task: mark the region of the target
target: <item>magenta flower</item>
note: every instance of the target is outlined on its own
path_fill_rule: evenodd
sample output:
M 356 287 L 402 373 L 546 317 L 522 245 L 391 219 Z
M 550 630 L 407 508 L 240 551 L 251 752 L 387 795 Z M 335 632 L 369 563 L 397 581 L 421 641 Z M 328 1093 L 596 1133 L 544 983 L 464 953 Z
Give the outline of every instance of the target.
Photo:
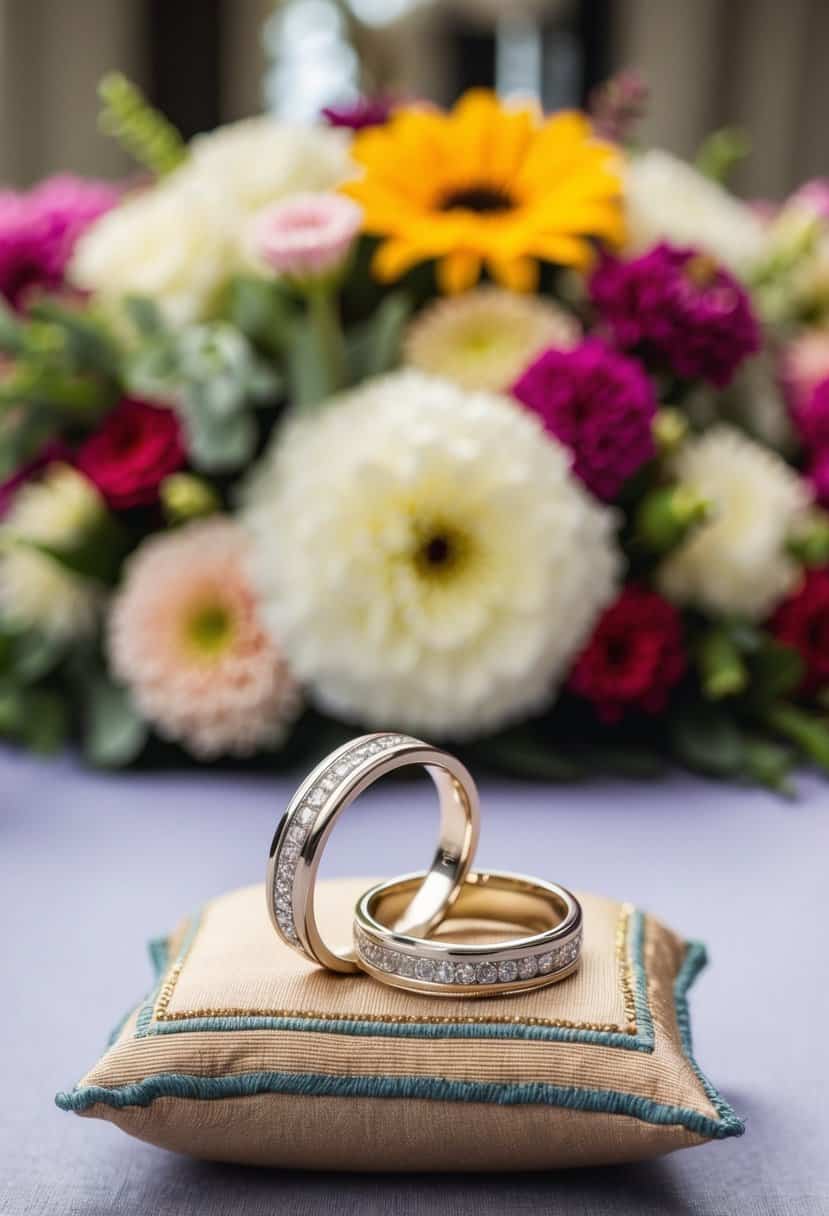
M 652 428 L 657 406 L 652 385 L 640 365 L 632 359 L 613 351 L 598 339 L 588 339 L 571 350 L 550 349 L 542 353 L 519 378 L 511 391 L 519 401 L 538 415 L 547 430 L 572 451 L 574 471 L 595 495 L 604 500 L 612 500 L 626 481 L 654 456 Z
M 0 191 L 0 293 L 16 308 L 24 307 L 27 295 L 32 288 L 57 289 L 62 285 L 66 266 L 79 236 L 98 218 L 116 204 L 120 196 L 119 191 L 108 183 L 83 179 L 66 174 L 49 178 L 27 192 Z
M 708 256 L 690 248 L 677 248 L 662 242 L 642 256 L 626 262 L 607 257 L 600 264 L 590 282 L 590 298 L 618 347 L 655 359 L 683 379 L 708 381 L 719 387 L 726 386 L 743 360 L 760 348 L 760 332 L 747 293 L 730 273 Z
M 394 104 L 390 98 L 380 96 L 374 97 L 360 97 L 354 100 L 322 108 L 322 114 L 330 126 L 358 131 L 368 127 L 385 124 L 390 117 Z
M 815 458 L 808 471 L 808 478 L 813 488 L 816 501 L 825 507 L 829 507 L 829 448 L 825 450 Z

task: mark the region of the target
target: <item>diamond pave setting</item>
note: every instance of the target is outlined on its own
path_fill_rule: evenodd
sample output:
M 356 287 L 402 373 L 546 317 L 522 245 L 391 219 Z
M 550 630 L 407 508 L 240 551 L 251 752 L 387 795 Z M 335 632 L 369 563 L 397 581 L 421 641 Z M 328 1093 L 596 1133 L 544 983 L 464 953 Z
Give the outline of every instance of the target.
M 407 954 L 381 946 L 360 930 L 355 934 L 355 948 L 359 958 L 370 966 L 389 974 L 395 974 L 405 978 L 412 978 L 442 986 L 456 985 L 461 988 L 490 987 L 515 987 L 541 976 L 552 975 L 573 965 L 579 958 L 582 940 L 581 933 L 558 946 L 541 946 L 521 957 L 496 963 L 487 961 L 458 963 L 438 962 L 413 953 Z
M 274 880 L 272 894 L 274 914 L 279 932 L 286 941 L 300 949 L 293 905 L 293 888 L 302 849 L 322 810 L 333 796 L 338 795 L 358 767 L 405 742 L 417 742 L 408 736 L 399 734 L 382 734 L 357 740 L 328 763 L 316 776 L 292 811 L 281 836 L 274 860 Z

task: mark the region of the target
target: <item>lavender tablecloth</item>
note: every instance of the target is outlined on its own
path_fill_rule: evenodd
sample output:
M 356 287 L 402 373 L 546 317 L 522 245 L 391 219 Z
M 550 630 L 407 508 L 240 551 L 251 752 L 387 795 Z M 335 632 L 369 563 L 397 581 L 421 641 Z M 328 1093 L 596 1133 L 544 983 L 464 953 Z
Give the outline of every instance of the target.
M 111 1126 L 61 1113 L 51 1104 L 55 1090 L 70 1086 L 98 1055 L 109 1029 L 149 983 L 144 941 L 167 930 L 184 914 L 223 889 L 260 879 L 272 830 L 290 787 L 283 779 L 222 773 L 93 776 L 67 760 L 48 765 L 0 751 L 0 905 L 2 912 L 0 1212 L 4 1216 L 264 1216 L 271 1213 L 557 1213 L 590 1216 L 808 1216 L 829 1212 L 829 987 L 826 939 L 829 922 L 829 787 L 804 776 L 798 803 L 682 777 L 651 785 L 601 783 L 572 789 L 485 783 L 480 863 L 530 871 L 641 903 L 687 935 L 707 941 L 713 961 L 691 998 L 698 1058 L 748 1124 L 747 1135 L 636 1166 L 550 1174 L 490 1177 L 315 1175 L 217 1166 L 194 1162 L 131 1140 Z M 436 821 L 430 785 L 419 781 L 384 787 L 362 799 L 338 827 L 326 857 L 328 874 L 391 874 L 427 862 Z

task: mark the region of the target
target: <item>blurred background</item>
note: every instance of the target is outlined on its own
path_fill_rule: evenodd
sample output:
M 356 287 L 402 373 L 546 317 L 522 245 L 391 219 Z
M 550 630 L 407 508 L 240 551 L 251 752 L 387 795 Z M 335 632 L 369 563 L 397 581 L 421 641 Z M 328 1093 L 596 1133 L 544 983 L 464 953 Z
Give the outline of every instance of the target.
M 130 169 L 115 143 L 98 135 L 96 84 L 105 71 L 116 67 L 131 77 L 186 135 L 268 108 L 288 118 L 311 119 L 323 104 L 366 90 L 450 101 L 469 84 L 494 84 L 503 93 L 535 93 L 549 109 L 582 101 L 593 85 L 623 66 L 640 68 L 651 88 L 652 104 L 641 137 L 682 155 L 691 155 L 710 129 L 737 124 L 749 135 L 755 151 L 735 176 L 736 188 L 752 196 L 783 196 L 799 181 L 824 172 L 829 161 L 829 77 L 824 68 L 829 40 L 829 7 L 824 0 L 527 0 L 75 0 L 0 0 L 0 180 L 22 186 L 62 168 L 91 175 L 117 175 Z

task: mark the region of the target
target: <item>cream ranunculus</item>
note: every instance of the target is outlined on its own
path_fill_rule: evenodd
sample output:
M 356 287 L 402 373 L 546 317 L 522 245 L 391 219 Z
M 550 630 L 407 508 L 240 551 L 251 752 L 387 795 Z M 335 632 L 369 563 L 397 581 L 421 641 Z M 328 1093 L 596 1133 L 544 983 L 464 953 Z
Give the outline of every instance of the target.
M 671 599 L 717 613 L 734 614 L 756 620 L 765 618 L 796 582 L 800 570 L 785 548 L 810 502 L 808 484 L 778 456 L 730 427 L 720 425 L 683 445 L 675 460 L 677 479 L 710 503 L 712 511 L 711 521 L 700 526 L 663 564 L 658 576 L 661 589 Z
M 314 416 L 291 424 L 278 438 L 248 488 L 246 520 L 254 537 L 253 568 L 268 622 L 285 647 L 292 665 L 322 706 L 349 719 L 385 727 L 398 726 L 449 737 L 480 734 L 547 703 L 597 617 L 614 595 L 620 563 L 614 537 L 614 515 L 591 500 L 571 474 L 568 453 L 528 414 L 494 393 L 467 393 L 452 384 L 410 370 L 376 379 L 332 402 Z
M 0 529 L 0 616 L 17 628 L 35 630 L 51 638 L 68 640 L 88 635 L 95 625 L 102 596 L 100 584 L 73 572 L 54 558 L 36 548 L 38 544 L 59 550 L 70 548 L 101 520 L 105 507 L 95 488 L 85 477 L 66 465 L 54 465 L 38 480 L 33 480 L 18 490 Z
M 128 295 L 148 296 L 156 302 L 170 323 L 180 326 L 206 318 L 221 286 L 236 267 L 235 237 L 231 215 L 217 198 L 194 187 L 186 179 L 175 174 L 157 186 L 132 195 L 96 222 L 79 240 L 69 269 L 72 281 L 112 306 Z
M 745 275 L 762 252 L 765 239 L 763 225 L 747 206 L 716 182 L 704 176 L 688 163 L 658 149 L 652 149 L 631 158 L 628 164 L 625 186 L 629 252 L 638 253 L 663 240 L 678 246 L 695 246 L 707 252 L 738 274 Z

